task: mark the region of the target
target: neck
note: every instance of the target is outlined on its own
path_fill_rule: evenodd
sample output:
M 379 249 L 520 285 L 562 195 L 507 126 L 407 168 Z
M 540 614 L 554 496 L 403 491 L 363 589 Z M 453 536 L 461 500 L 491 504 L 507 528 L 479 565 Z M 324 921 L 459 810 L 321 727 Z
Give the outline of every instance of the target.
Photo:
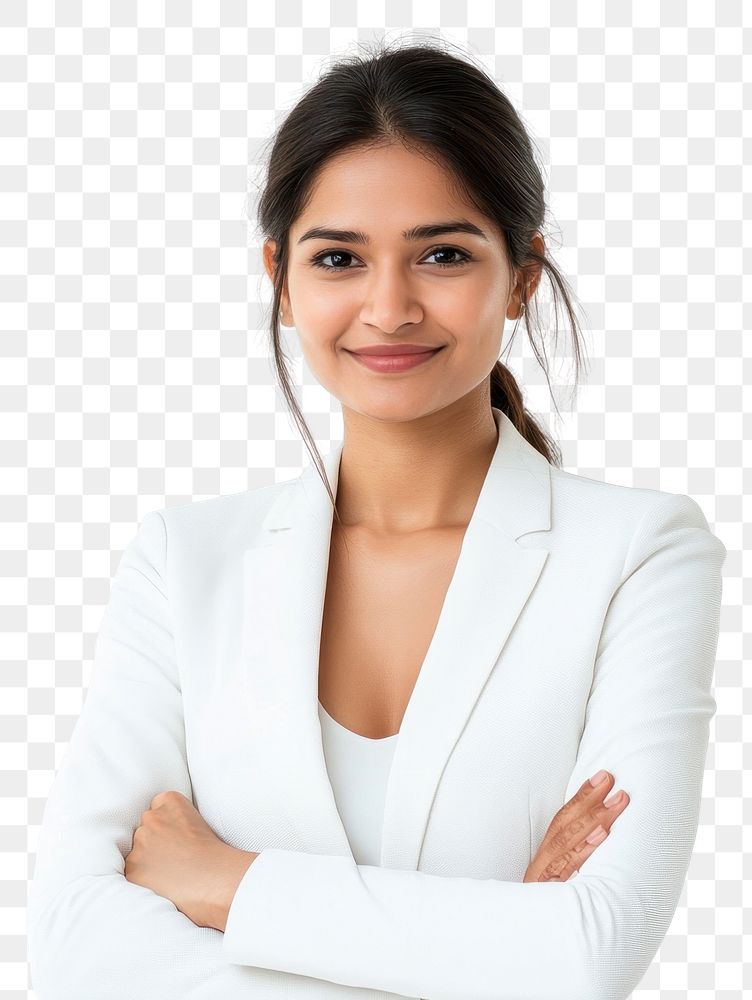
M 466 526 L 472 515 L 498 441 L 498 431 L 489 402 L 486 396 L 481 404 L 464 400 L 434 413 L 410 421 L 383 421 L 343 408 L 345 430 L 337 490 L 337 507 L 342 525 L 392 535 L 446 527 Z

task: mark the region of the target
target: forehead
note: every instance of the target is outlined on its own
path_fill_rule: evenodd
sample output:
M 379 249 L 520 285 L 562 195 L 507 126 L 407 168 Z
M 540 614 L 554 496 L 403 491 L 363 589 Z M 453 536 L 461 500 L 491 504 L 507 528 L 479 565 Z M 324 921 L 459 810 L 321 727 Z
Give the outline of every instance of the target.
M 399 236 L 409 227 L 439 219 L 464 218 L 474 223 L 491 237 L 492 223 L 456 190 L 456 180 L 449 171 L 426 157 L 395 143 L 384 147 L 351 149 L 338 154 L 326 162 L 317 173 L 307 203 L 291 228 L 294 241 L 306 230 L 315 225 L 361 230 L 370 233 L 393 233 Z

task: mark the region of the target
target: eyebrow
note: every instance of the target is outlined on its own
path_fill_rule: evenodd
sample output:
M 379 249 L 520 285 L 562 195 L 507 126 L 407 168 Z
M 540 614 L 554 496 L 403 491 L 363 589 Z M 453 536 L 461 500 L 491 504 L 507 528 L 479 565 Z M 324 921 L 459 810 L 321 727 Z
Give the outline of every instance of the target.
M 465 233 L 480 237 L 488 242 L 489 238 L 483 230 L 473 223 L 465 219 L 458 219 L 448 221 L 416 226 L 402 231 L 401 235 L 405 241 L 414 242 L 427 239 L 431 239 L 451 233 Z M 298 245 L 306 240 L 319 239 L 324 239 L 335 242 L 346 242 L 366 245 L 370 244 L 370 237 L 361 231 L 330 228 L 318 226 L 307 230 L 298 241 Z

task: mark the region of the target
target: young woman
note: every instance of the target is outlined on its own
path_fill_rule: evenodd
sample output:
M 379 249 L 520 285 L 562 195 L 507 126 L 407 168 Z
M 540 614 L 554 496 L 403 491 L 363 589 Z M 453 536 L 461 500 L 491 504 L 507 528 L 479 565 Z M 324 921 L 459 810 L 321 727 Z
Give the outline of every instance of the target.
M 34 984 L 41 998 L 429 997 L 433 1000 L 627 997 L 642 979 L 675 913 L 696 835 L 709 723 L 725 549 L 690 496 L 602 483 L 562 471 L 556 447 L 524 406 L 521 389 L 499 359 L 506 319 L 523 320 L 533 338 L 538 284 L 545 270 L 578 332 L 569 294 L 543 243 L 544 190 L 523 123 L 493 81 L 471 62 L 435 44 L 400 47 L 342 61 L 327 72 L 289 114 L 276 137 L 259 208 L 265 268 L 273 285 L 271 343 L 281 385 L 307 442 L 314 442 L 295 399 L 280 340 L 280 323 L 295 328 L 308 367 L 342 406 L 345 440 L 293 481 L 148 514 L 121 560 L 98 641 L 91 688 L 45 810 L 30 904 L 30 947 Z M 628 794 L 607 800 L 616 784 Z

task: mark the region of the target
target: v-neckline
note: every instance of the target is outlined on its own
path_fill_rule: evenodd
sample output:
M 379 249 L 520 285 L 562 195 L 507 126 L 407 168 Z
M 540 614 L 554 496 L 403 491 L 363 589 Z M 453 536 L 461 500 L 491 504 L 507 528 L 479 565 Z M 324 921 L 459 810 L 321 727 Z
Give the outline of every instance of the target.
M 321 711 L 332 724 L 344 733 L 355 739 L 366 743 L 375 744 L 382 744 L 389 741 L 394 740 L 399 736 L 399 730 L 397 733 L 378 738 L 373 738 L 357 733 L 345 726 L 337 720 L 328 712 L 319 699 L 318 704 Z

